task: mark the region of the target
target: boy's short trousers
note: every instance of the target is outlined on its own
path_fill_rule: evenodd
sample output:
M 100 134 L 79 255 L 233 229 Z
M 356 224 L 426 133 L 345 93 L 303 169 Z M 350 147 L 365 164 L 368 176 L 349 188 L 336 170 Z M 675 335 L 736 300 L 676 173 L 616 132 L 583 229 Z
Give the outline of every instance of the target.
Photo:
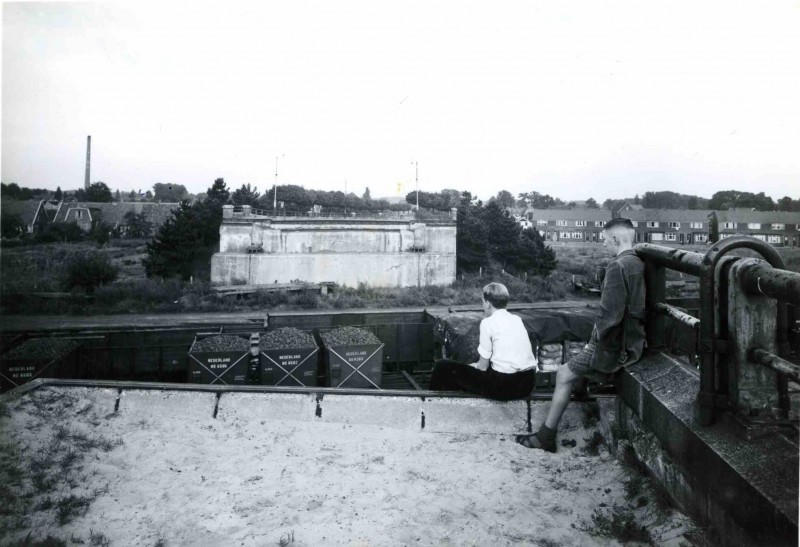
M 609 381 L 614 375 L 606 373 L 591 368 L 592 359 L 595 351 L 596 343 L 595 335 L 593 331 L 590 340 L 580 353 L 576 354 L 566 365 L 577 377 L 585 377 L 596 382 L 601 383 Z

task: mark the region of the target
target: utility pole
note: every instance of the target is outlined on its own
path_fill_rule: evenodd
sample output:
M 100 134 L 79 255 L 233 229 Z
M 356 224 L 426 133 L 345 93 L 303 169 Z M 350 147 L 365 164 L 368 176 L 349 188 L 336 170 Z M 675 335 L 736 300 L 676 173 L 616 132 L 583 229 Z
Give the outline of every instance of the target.
M 275 180 L 273 190 L 273 195 L 274 201 L 273 206 L 275 214 L 277 211 L 277 193 L 278 171 L 278 156 L 276 156 L 275 160 Z
M 417 212 L 419 209 L 419 195 L 418 174 L 418 163 L 419 162 L 416 161 L 412 162 L 415 166 L 415 173 L 416 195 L 416 206 Z

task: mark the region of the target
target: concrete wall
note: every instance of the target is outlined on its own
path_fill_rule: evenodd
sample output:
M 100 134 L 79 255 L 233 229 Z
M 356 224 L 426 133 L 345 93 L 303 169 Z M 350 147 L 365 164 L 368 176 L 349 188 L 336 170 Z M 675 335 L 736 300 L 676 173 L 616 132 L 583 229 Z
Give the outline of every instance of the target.
M 244 220 L 237 219 L 224 221 L 220 229 L 220 253 L 244 253 L 250 245 L 262 244 L 264 253 L 309 253 L 354 252 L 392 253 L 424 249 L 432 252 L 455 253 L 455 225 L 429 225 L 407 221 L 362 221 L 331 220 L 323 224 L 316 220 L 302 221 Z
M 408 221 L 374 219 L 306 219 L 225 218 L 220 229 L 220 252 L 212 256 L 211 281 L 218 284 L 231 284 L 242 281 L 252 284 L 288 283 L 297 280 L 312 282 L 334 282 L 355 287 L 361 282 L 376 287 L 393 287 L 452 284 L 456 274 L 456 227 L 453 223 L 427 224 Z M 246 254 L 251 246 L 259 246 L 263 252 Z
M 456 268 L 455 255 L 426 253 L 297 253 L 263 254 L 217 253 L 211 258 L 211 283 L 230 284 L 243 281 L 252 284 L 288 283 L 297 280 L 312 282 L 333 281 L 342 285 L 355 286 L 362 282 L 374 287 L 400 287 L 450 284 L 455 280 Z

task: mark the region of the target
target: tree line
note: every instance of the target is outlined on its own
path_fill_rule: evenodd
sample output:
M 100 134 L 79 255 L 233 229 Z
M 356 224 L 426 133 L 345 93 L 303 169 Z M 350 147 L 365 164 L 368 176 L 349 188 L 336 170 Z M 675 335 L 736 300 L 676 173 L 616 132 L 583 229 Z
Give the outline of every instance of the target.
M 304 212 L 318 205 L 329 212 L 391 210 L 408 210 L 417 204 L 417 195 L 420 208 L 448 211 L 459 206 L 462 192 L 452 189 L 445 189 L 438 192 L 413 191 L 406 194 L 404 203 L 391 203 L 386 200 L 371 198 L 369 188 L 360 196 L 339 191 L 308 190 L 299 185 L 282 185 L 268 189 L 263 195 L 248 182 L 231 193 L 232 204 L 250 206 L 268 211 L 276 205 L 288 212 Z M 670 191 L 651 191 L 629 198 L 609 198 L 602 203 L 602 207 L 617 212 L 626 202 L 650 209 L 702 209 L 725 210 L 732 208 L 747 208 L 762 211 L 800 211 L 800 200 L 787 196 L 774 200 L 763 192 L 755 193 L 738 190 L 725 190 L 714 193 L 711 198 L 682 194 Z M 144 201 L 177 203 L 184 200 L 197 201 L 205 198 L 205 194 L 192 195 L 184 185 L 171 183 L 155 183 L 151 190 L 112 191 L 103 181 L 97 181 L 90 186 L 66 193 L 59 187 L 54 191 L 38 188 L 24 188 L 15 183 L 2 183 L 2 197 L 17 200 L 40 199 L 60 199 L 89 202 Z M 547 194 L 534 191 L 518 193 L 516 199 L 511 192 L 502 189 L 492 198 L 505 208 L 525 209 L 572 208 L 579 206 L 576 201 L 567 202 Z M 588 208 L 600 208 L 600 204 L 591 197 L 579 205 Z

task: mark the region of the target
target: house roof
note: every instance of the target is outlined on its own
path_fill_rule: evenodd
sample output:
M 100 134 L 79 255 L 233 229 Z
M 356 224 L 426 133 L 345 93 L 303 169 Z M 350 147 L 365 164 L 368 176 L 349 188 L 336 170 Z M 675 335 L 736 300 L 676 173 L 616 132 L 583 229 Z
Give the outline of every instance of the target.
M 642 209 L 638 210 L 625 211 L 622 216 L 631 220 L 639 222 L 651 221 L 666 222 L 672 221 L 677 222 L 686 222 L 690 221 L 701 222 L 708 222 L 708 217 L 712 212 L 712 210 L 700 209 L 693 210 L 687 209 Z
M 644 209 L 644 207 L 640 204 L 631 204 L 626 202 L 617 212 L 619 213 L 623 211 L 626 207 L 633 211 L 638 211 Z
M 17 215 L 25 225 L 31 225 L 37 220 L 37 214 L 44 214 L 39 210 L 42 206 L 42 200 L 26 200 L 18 201 L 16 200 L 2 199 L 1 206 L 3 215 Z
M 65 202 L 60 207 L 54 221 L 63 222 L 71 219 L 69 211 L 77 209 L 89 210 L 92 219 L 99 219 L 113 227 L 124 225 L 124 217 L 129 211 L 137 214 L 144 213 L 149 221 L 156 227 L 162 226 L 170 217 L 172 210 L 178 207 L 179 203 L 122 202 L 121 202 Z
M 530 208 L 525 211 L 526 215 L 531 215 L 533 220 L 571 220 L 600 221 L 608 221 L 612 219 L 612 214 L 610 210 L 606 209 L 577 208 L 573 209 L 536 209 Z
M 717 212 L 717 217 L 719 222 L 754 223 L 771 223 L 800 224 L 800 212 L 768 211 L 755 211 L 751 209 L 737 208 Z

